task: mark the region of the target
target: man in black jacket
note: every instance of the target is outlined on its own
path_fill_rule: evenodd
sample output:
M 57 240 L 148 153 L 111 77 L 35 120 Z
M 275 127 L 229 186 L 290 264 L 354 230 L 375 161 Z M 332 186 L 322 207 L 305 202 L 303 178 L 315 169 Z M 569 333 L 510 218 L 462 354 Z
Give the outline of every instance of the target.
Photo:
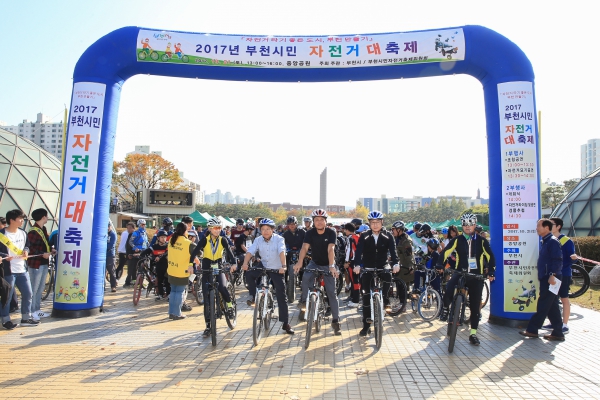
M 480 317 L 480 310 L 484 281 L 483 276 L 487 276 L 491 283 L 494 279 L 495 267 L 495 259 L 488 241 L 474 231 L 478 221 L 475 215 L 468 213 L 461 216 L 463 234 L 455 237 L 449 241 L 438 260 L 436 269 L 440 270 L 444 269 L 445 260 L 451 256 L 454 251 L 456 255 L 456 270 L 463 271 L 467 270 L 472 274 L 480 276 L 467 276 L 466 285 L 469 290 L 469 303 L 471 319 L 470 320 L 471 328 L 469 340 L 471 344 L 476 345 L 481 344 L 476 334 Z M 443 307 L 440 317 L 440 321 L 447 321 L 450 307 L 454 294 L 454 290 L 460 278 L 460 274 L 454 274 L 446 285 L 443 301 Z
M 383 300 L 386 311 L 391 311 L 388 294 L 391 282 L 391 276 L 390 272 L 399 273 L 399 266 L 394 237 L 388 232 L 382 230 L 383 226 L 383 214 L 378 211 L 373 211 L 366 216 L 369 221 L 370 229 L 360 235 L 355 254 L 355 263 L 354 272 L 358 274 L 365 268 L 376 268 L 382 271 L 386 270 L 388 273 L 381 274 L 381 279 L 383 282 Z M 367 336 L 370 332 L 371 316 L 370 293 L 373 280 L 373 272 L 367 272 L 363 271 L 361 275 L 361 288 L 363 295 L 363 329 L 359 332 L 360 336 Z M 392 272 L 388 262 L 388 253 L 394 266 Z

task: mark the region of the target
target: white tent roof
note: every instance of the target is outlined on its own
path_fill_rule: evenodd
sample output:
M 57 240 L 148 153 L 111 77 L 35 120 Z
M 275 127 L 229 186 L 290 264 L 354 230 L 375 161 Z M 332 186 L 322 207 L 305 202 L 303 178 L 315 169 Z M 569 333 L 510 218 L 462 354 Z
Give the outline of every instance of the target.
M 229 220 L 221 216 L 216 217 L 222 222 L 224 228 L 225 227 L 231 227 L 235 226 L 235 224 L 230 222 Z

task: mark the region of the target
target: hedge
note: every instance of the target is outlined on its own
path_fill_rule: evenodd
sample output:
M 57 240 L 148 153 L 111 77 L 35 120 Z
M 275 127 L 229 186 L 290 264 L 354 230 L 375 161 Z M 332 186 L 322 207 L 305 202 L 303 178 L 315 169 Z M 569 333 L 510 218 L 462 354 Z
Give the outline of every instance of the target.
M 576 254 L 584 258 L 591 259 L 591 260 L 600 261 L 600 236 L 589 236 L 587 237 L 571 237 L 575 245 Z

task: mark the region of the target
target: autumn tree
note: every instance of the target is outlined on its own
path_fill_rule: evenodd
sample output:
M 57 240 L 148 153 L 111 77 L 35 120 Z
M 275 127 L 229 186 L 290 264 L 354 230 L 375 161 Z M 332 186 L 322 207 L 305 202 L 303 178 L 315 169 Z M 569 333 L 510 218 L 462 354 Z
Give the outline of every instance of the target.
M 571 192 L 577 185 L 580 181 L 582 179 L 576 178 L 572 178 L 574 179 L 571 179 L 563 181 L 564 186 L 565 190 L 565 195 Z
M 160 156 L 156 154 L 129 154 L 122 162 L 113 162 L 112 186 L 111 190 L 112 196 L 117 196 L 121 201 L 135 204 L 137 191 L 143 189 L 185 190 L 189 189 L 183 185 L 183 181 L 173 163 L 164 159 Z
M 553 210 L 560 202 L 564 198 L 566 194 L 564 186 L 560 186 L 549 186 L 541 193 L 542 207 L 549 207 Z

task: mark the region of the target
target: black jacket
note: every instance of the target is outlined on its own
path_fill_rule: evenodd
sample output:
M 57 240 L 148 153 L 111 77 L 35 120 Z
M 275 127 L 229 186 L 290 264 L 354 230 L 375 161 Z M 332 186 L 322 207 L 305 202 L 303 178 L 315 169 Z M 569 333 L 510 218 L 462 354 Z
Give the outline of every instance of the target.
M 472 238 L 471 247 L 471 256 L 476 258 L 477 266 L 477 270 L 469 271 L 481 275 L 485 275 L 485 268 L 489 268 L 487 275 L 494 276 L 495 270 L 495 259 L 488 241 L 479 235 L 475 234 Z M 456 254 L 456 270 L 469 270 L 469 264 L 468 260 L 469 256 L 469 246 L 468 241 L 464 235 L 459 235 L 449 241 L 448 245 L 446 246 L 438 259 L 437 268 L 441 269 L 444 262 L 454 251 Z
M 380 231 L 377 242 L 376 244 L 371 230 L 368 230 L 360 235 L 355 254 L 355 265 L 360 265 L 365 268 L 382 268 L 387 264 L 388 254 L 391 258 L 392 265 L 398 264 L 398 257 L 396 251 L 395 240 L 391 233 L 382 231 Z

